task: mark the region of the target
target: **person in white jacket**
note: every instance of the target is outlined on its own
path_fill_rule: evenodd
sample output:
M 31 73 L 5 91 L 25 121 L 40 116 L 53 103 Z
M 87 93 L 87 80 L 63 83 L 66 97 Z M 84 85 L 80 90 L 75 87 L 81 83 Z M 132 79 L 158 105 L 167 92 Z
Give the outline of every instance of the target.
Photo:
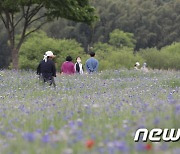
M 81 57 L 77 57 L 76 60 L 77 61 L 74 66 L 75 70 L 75 72 L 79 74 L 83 74 L 84 70 L 83 72 L 83 66 L 81 62 Z
M 147 63 L 144 63 L 142 67 L 141 68 L 142 71 L 144 72 L 148 72 Z

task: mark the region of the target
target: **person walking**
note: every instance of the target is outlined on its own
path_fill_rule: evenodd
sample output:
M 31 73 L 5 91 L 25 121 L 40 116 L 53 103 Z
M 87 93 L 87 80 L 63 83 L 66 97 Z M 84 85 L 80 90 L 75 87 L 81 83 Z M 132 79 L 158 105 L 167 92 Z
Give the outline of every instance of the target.
M 98 70 L 99 63 L 98 60 L 95 59 L 94 56 L 95 58 L 95 53 L 94 52 L 90 52 L 90 57 L 86 62 L 86 66 L 85 64 L 87 72 L 90 73 L 97 72 Z
M 81 62 L 81 57 L 77 57 L 76 59 L 77 63 L 76 61 L 74 68 L 76 73 L 79 74 L 83 74 L 83 66 Z
M 52 51 L 47 51 L 45 54 L 43 59 L 39 64 L 37 68 L 37 74 L 38 74 L 40 79 L 45 83 L 46 82 L 50 84 L 48 85 L 53 85 L 55 88 L 56 86 L 55 82 L 54 77 L 56 77 L 56 71 L 55 62 L 54 64 L 53 59 L 55 56 Z
M 72 61 L 72 57 L 71 56 L 67 56 L 66 59 L 66 61 L 62 64 L 61 69 L 61 74 L 69 75 L 73 75 L 75 73 L 74 64 Z

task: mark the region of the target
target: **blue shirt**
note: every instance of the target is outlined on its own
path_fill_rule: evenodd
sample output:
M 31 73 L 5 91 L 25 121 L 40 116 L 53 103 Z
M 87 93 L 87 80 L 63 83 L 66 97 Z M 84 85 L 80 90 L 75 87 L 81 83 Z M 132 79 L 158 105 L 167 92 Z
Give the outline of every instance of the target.
M 85 64 L 86 67 L 86 71 L 87 69 L 88 73 L 95 72 L 98 70 L 99 62 L 94 58 L 93 57 L 89 58 L 86 62 L 86 66 Z

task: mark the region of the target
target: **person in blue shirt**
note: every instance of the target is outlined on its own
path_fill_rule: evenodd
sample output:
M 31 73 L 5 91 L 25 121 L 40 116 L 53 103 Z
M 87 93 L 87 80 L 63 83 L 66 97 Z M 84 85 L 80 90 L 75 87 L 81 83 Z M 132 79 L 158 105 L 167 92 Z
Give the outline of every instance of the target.
M 99 63 L 98 60 L 95 59 L 94 56 L 95 58 L 95 53 L 94 52 L 90 52 L 91 59 L 90 57 L 86 62 L 85 66 L 88 73 L 91 73 L 99 71 L 98 70 Z

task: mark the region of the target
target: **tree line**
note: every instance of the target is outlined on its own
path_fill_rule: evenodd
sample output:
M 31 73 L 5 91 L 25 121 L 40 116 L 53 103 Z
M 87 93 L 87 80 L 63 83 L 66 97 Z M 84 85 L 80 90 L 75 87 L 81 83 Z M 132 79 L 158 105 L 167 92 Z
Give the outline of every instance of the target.
M 100 1 L 91 0 L 90 2 L 92 6 L 94 6 L 96 10 L 96 14 L 99 18 L 96 22 L 90 25 L 83 23 L 79 23 L 61 18 L 45 25 L 42 30 L 46 32 L 48 36 L 58 39 L 64 39 L 62 38 L 70 39 L 74 39 L 81 43 L 85 51 L 88 52 L 90 47 L 99 42 L 104 43 L 108 43 L 110 38 L 110 34 L 113 30 L 118 29 L 133 34 L 135 41 L 134 50 L 138 51 L 143 48 L 155 48 L 160 49 L 165 46 L 172 44 L 174 42 L 180 42 L 180 0 L 98 0 Z M 0 34 L 0 38 L 3 38 L 0 44 L 0 52 L 8 50 L 6 40 L 6 34 Z M 1 28 L 3 23 L 0 23 Z M 4 49 L 2 51 L 2 45 Z M 10 58 L 4 58 L 8 60 Z
M 99 19 L 93 26 L 88 26 L 82 23 L 76 23 L 64 20 L 59 20 L 54 22 L 49 25 L 46 25 L 45 30 L 49 36 L 57 38 L 73 38 L 80 42 L 87 51 L 89 46 L 95 43 L 100 42 L 107 43 L 109 39 L 109 34 L 115 29 L 120 29 L 126 32 L 129 32 L 134 34 L 136 41 L 135 51 L 143 48 L 147 48 L 156 47 L 159 49 L 174 42 L 180 41 L 180 0 L 100 0 L 98 1 L 92 1 L 92 5 L 95 6 Z
M 179 64 L 180 58 L 180 43 L 174 43 L 165 47 L 161 48 L 161 50 L 154 48 L 142 49 L 138 52 L 134 53 L 134 47 L 136 42 L 132 33 L 124 32 L 118 29 L 116 29 L 108 35 L 110 36 L 108 43 L 104 43 L 100 42 L 93 44 L 93 50 L 96 54 L 96 58 L 98 59 L 99 63 L 99 71 L 101 70 L 126 68 L 129 69 L 134 69 L 134 64 L 138 61 L 142 66 L 145 61 L 148 67 L 155 69 L 171 69 L 180 70 L 180 62 Z M 62 64 L 65 60 L 68 55 L 72 56 L 74 64 L 76 62 L 76 58 L 80 56 L 82 60 L 82 64 L 84 65 L 86 61 L 89 57 L 89 55 L 85 53 L 80 43 L 73 39 L 69 40 L 70 39 L 57 39 L 46 36 L 48 35 L 43 31 L 39 31 L 32 34 L 23 44 L 20 50 L 19 59 L 19 65 L 21 69 L 29 70 L 30 69 L 36 70 L 37 66 L 43 57 L 44 53 L 47 49 L 53 51 L 56 56 L 55 60 L 57 70 L 59 71 Z
M 43 25 L 52 21 L 56 18 L 63 18 L 79 22 L 84 22 L 88 24 L 90 24 L 97 18 L 94 14 L 94 9 L 93 7 L 89 5 L 89 0 L 50 0 L 52 1 L 44 0 L 1 0 L 0 3 L 0 20 L 1 20 L 3 24 L 8 36 L 9 50 L 11 51 L 12 65 L 14 69 L 18 69 L 19 57 L 19 51 L 22 45 L 25 40 L 31 33 L 35 32 L 40 29 Z M 16 35 L 18 35 L 18 38 L 16 38 Z

